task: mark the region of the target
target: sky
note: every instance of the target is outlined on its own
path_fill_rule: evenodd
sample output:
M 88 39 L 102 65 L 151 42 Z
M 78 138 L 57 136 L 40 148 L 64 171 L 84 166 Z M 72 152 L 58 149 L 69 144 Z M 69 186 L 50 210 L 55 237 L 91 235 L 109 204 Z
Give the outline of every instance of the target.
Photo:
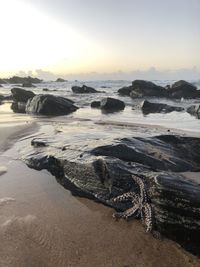
M 0 21 L 0 30 L 1 34 L 0 47 L 0 77 L 5 77 L 17 74 L 31 75 L 49 79 L 58 76 L 64 77 L 105 78 L 127 78 L 132 75 L 150 78 L 185 77 L 200 78 L 200 55 L 199 51 L 200 43 L 200 0 L 70 0 L 0 0 L 0 7 L 1 12 Z

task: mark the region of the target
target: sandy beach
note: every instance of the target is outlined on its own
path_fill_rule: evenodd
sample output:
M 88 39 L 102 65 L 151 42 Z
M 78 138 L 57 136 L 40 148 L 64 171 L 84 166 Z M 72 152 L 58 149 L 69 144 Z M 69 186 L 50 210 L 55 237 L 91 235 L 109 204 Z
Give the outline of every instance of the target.
M 16 145 L 12 146 L 20 137 L 30 134 L 35 128 L 35 124 L 30 124 L 27 129 L 27 125 L 14 126 L 5 128 L 1 127 L 1 135 L 7 137 L 1 138 L 1 144 L 0 167 L 2 171 L 0 178 L 0 249 L 1 253 L 0 260 L 0 266 L 18 267 L 33 266 L 89 266 L 103 266 L 108 267 L 121 266 L 153 266 L 166 267 L 170 266 L 179 267 L 200 266 L 200 261 L 194 256 L 186 252 L 175 243 L 166 239 L 162 240 L 156 239 L 150 234 L 146 234 L 145 230 L 139 221 L 133 220 L 128 222 L 124 221 L 115 222 L 112 217 L 113 210 L 100 204 L 87 199 L 72 196 L 70 192 L 57 183 L 55 178 L 46 171 L 37 171 L 30 169 L 16 157 L 17 153 Z

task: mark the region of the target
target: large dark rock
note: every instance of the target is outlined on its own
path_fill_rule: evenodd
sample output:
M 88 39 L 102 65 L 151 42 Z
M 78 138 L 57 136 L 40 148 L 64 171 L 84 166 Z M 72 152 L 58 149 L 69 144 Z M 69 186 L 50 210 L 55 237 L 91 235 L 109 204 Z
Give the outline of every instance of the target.
M 77 86 L 72 86 L 72 89 L 73 93 L 79 94 L 90 93 L 96 93 L 100 92 L 95 89 L 91 87 L 89 87 L 85 85 L 81 86 L 83 87 Z
M 146 100 L 144 100 L 141 104 L 141 108 L 143 113 L 145 114 L 154 113 L 169 113 L 175 111 L 183 111 L 184 109 L 185 108 L 172 106 L 166 104 L 160 103 L 153 103 Z
M 195 104 L 197 105 L 193 105 L 187 108 L 187 112 L 194 116 L 196 116 L 199 120 L 200 118 L 200 104 Z
M 95 147 L 88 149 L 84 142 L 80 144 L 69 143 L 66 139 L 67 146 L 64 150 L 50 139 L 46 139 L 37 138 L 32 141 L 33 148 L 24 159 L 27 165 L 38 170 L 46 169 L 52 173 L 63 186 L 71 190 L 73 194 L 90 198 L 122 211 L 130 207 L 132 203 L 128 202 L 121 203 L 113 202 L 113 198 L 123 193 L 133 191 L 138 193 L 138 187 L 132 178 L 132 174 L 138 177 L 143 181 L 153 212 L 153 228 L 168 237 L 178 242 L 187 249 L 196 254 L 200 255 L 199 249 L 200 245 L 200 183 L 187 177 L 187 171 L 200 172 L 200 138 L 174 136 L 170 135 L 159 136 L 144 138 L 135 137 L 114 140 L 111 144 Z M 97 142 L 93 142 L 94 147 Z
M 14 101 L 17 102 L 27 102 L 28 100 L 29 99 L 34 97 L 36 95 L 31 91 L 30 91 L 20 88 L 12 88 L 11 91 L 13 98 Z
M 123 110 L 125 107 L 125 105 L 123 101 L 116 99 L 108 97 L 106 98 L 104 98 L 101 100 L 100 107 L 102 110 L 110 111 L 114 111 Z
M 119 94 L 123 96 L 130 96 L 131 91 L 133 90 L 132 86 L 127 86 L 129 87 L 124 87 L 119 89 L 118 91 L 118 95 Z
M 176 82 L 175 82 L 168 91 L 171 98 L 195 98 L 200 97 L 200 91 L 192 84 L 183 80 L 181 80 Z
M 132 90 L 130 95 L 132 98 L 143 97 L 147 96 L 152 97 L 156 96 L 157 97 L 167 97 L 168 95 L 168 94 L 167 90 L 163 87 L 157 85 L 152 82 L 141 80 L 136 80 L 132 82 Z
M 62 97 L 50 95 L 45 94 L 47 95 L 37 95 L 28 101 L 27 105 L 26 106 L 26 113 L 32 114 L 49 115 L 57 116 L 62 115 L 66 115 L 77 110 L 79 108 L 74 105 L 73 106 L 73 101 L 70 100 Z

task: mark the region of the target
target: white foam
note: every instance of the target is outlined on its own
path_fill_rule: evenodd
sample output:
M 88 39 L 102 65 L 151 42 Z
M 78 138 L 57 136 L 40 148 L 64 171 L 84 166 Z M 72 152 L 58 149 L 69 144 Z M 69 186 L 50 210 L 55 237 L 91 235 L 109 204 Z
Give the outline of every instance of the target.
M 7 172 L 7 168 L 4 166 L 0 166 L 0 176 Z
M 10 202 L 16 201 L 14 200 L 16 199 L 9 197 L 3 197 L 5 198 L 0 198 L 0 206 L 2 206 L 9 203 Z

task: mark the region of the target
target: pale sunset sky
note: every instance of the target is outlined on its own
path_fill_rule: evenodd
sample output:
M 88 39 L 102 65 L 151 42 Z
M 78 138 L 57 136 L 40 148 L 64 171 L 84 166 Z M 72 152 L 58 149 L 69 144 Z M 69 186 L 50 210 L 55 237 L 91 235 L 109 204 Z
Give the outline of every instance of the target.
M 0 7 L 1 12 L 0 19 L 1 38 L 0 43 L 0 77 L 11 76 L 15 74 L 29 74 L 41 76 L 55 75 L 65 77 L 69 75 L 76 75 L 81 73 L 89 77 L 90 73 L 105 74 L 107 78 L 109 73 L 153 72 L 160 73 L 175 71 L 200 74 L 200 0 L 0 0 Z

